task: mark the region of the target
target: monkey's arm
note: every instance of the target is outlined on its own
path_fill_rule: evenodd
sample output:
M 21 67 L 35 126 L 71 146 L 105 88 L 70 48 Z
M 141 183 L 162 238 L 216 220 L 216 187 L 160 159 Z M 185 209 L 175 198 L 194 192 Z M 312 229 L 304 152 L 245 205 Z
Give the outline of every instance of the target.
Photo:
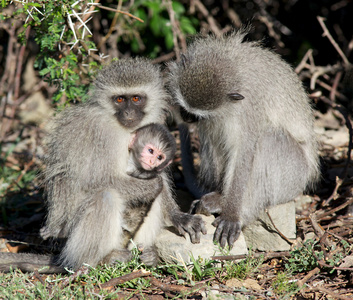
M 214 214 L 220 214 L 211 225 L 217 227 L 214 236 L 214 241 L 218 242 L 219 240 L 221 246 L 224 247 L 228 241 L 229 246 L 232 247 L 233 243 L 237 240 L 240 234 L 242 225 L 240 221 L 233 221 L 236 220 L 234 213 L 231 218 L 224 217 L 228 214 L 221 213 L 226 211 L 222 209 L 222 195 L 217 192 L 212 192 L 202 196 L 200 200 L 195 200 L 192 204 L 190 209 L 190 213 L 203 214 L 207 216 Z
M 15 269 L 17 268 L 24 272 L 32 272 L 36 270 L 41 274 L 64 273 L 68 273 L 64 268 L 54 264 L 55 258 L 54 256 L 41 255 L 28 253 L 0 253 L 0 272 L 10 272 L 11 269 Z
M 206 235 L 207 231 L 204 222 L 200 216 L 194 215 L 187 213 L 182 212 L 176 203 L 171 193 L 170 189 L 168 189 L 169 181 L 165 173 L 163 178 L 165 182 L 162 192 L 164 211 L 166 215 L 165 217 L 170 220 L 173 226 L 178 230 L 181 235 L 185 236 L 186 232 L 189 234 L 192 243 L 200 243 L 201 233 Z
M 153 200 L 160 194 L 163 188 L 163 181 L 160 175 L 155 178 L 149 179 L 140 179 L 130 176 L 124 176 L 116 180 L 114 186 L 119 192 L 124 199 L 129 202 L 131 201 L 142 200 L 148 201 Z

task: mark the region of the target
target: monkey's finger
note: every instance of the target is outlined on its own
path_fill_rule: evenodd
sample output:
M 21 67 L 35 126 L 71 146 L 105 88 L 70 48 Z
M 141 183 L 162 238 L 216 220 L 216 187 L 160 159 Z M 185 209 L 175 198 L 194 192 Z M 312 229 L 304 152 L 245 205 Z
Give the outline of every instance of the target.
M 222 221 L 221 224 L 223 224 L 223 229 L 220 242 L 221 247 L 224 248 L 226 245 L 229 239 L 229 235 L 231 234 L 232 224 L 231 222 L 227 221 Z M 231 245 L 228 246 L 231 248 Z
M 235 222 L 229 233 L 228 240 L 228 244 L 230 248 L 232 248 L 234 243 L 238 239 L 241 232 L 241 224 L 238 220 L 237 222 Z
M 200 231 L 196 230 L 193 235 L 194 240 L 192 240 L 192 243 L 200 243 L 201 238 L 201 234 Z
M 219 217 L 212 223 L 213 226 L 217 226 L 217 227 L 214 234 L 214 239 L 213 237 L 214 242 L 220 242 L 221 247 L 224 247 L 221 242 L 221 236 L 223 231 L 224 223 L 222 222 L 221 221 Z
M 199 243 L 200 241 L 200 236 L 198 239 L 197 235 L 197 231 L 196 233 L 193 229 L 192 229 L 188 230 L 188 231 L 190 238 L 191 242 L 194 243 Z
M 186 233 L 184 229 L 179 225 L 178 227 L 177 225 L 177 227 L 179 234 L 183 236 L 184 238 L 186 235 Z
M 207 230 L 205 222 L 202 220 L 201 225 L 201 231 L 203 235 L 207 234 Z

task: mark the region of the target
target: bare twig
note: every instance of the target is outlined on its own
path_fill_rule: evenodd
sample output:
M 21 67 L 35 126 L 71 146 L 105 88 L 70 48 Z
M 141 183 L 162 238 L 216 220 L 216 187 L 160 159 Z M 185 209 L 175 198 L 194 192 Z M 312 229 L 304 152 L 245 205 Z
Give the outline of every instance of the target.
M 62 288 L 70 284 L 73 280 L 78 278 L 79 277 L 83 275 L 88 274 L 89 270 L 90 270 L 89 267 L 85 266 L 80 267 L 77 271 L 68 277 L 63 281 L 61 282 L 60 287 Z
M 334 192 L 323 204 L 325 206 L 329 204 L 332 199 L 336 196 L 335 193 L 337 193 L 339 186 L 341 186 L 347 175 L 348 169 L 351 159 L 351 155 L 353 144 L 353 130 L 351 122 L 348 116 L 348 114 L 346 110 L 343 106 L 339 105 L 324 97 L 321 97 L 321 100 L 330 105 L 335 109 L 338 110 L 343 117 L 344 119 L 349 132 L 349 141 L 347 153 L 347 158 L 344 169 L 342 171 L 340 175 L 340 179 L 335 180 L 337 181 L 336 186 Z
M 313 228 L 315 233 L 319 238 L 320 239 L 324 236 L 325 232 L 325 231 L 318 222 L 316 214 L 314 213 L 315 214 L 310 214 L 309 217 L 310 222 Z M 326 246 L 332 246 L 333 243 L 330 240 L 324 239 L 320 241 L 322 241 Z
M 321 219 L 329 215 L 331 215 L 343 209 L 351 204 L 353 204 L 353 198 L 351 197 L 349 198 L 347 198 L 346 202 L 345 202 L 339 206 L 323 213 L 319 214 L 318 214 L 317 218 L 320 219 Z
M 334 189 L 332 193 L 329 198 L 328 198 L 324 201 L 323 201 L 322 205 L 324 206 L 328 206 L 328 205 L 332 200 L 336 200 L 339 197 L 338 190 L 342 184 L 343 183 L 343 179 L 336 176 L 336 184 Z
M 308 67 L 307 60 L 311 61 L 310 62 L 310 66 L 315 66 L 312 54 L 313 53 L 313 49 L 308 49 L 308 50 L 304 56 L 301 61 L 295 69 L 295 71 L 298 75 L 305 67 Z
M 335 98 L 337 90 L 338 85 L 342 77 L 342 71 L 338 72 L 337 72 L 335 76 L 331 91 L 330 92 L 330 100 L 333 101 L 335 100 Z
M 334 299 L 348 300 L 352 299 L 351 297 L 341 296 L 341 295 L 330 290 L 326 288 L 319 286 L 315 286 L 317 287 L 310 287 L 311 292 L 312 291 L 316 291 L 329 295 Z
M 297 284 L 300 288 L 301 287 L 309 280 L 314 276 L 320 272 L 320 268 L 316 267 L 316 268 L 312 270 L 302 279 L 297 282 Z
M 166 6 L 170 19 L 172 27 L 173 37 L 174 49 L 177 60 L 179 60 L 181 51 L 184 52 L 186 51 L 186 42 L 184 37 L 182 33 L 181 32 L 179 23 L 175 17 L 175 13 L 172 7 L 172 3 L 170 0 L 166 0 L 165 6 Z M 181 49 L 180 51 L 180 49 L 178 40 L 180 41 Z
M 349 61 L 339 46 L 333 38 L 326 26 L 324 22 L 325 18 L 321 17 L 322 16 L 317 16 L 317 18 L 323 30 L 324 31 L 322 36 L 326 36 L 334 47 L 341 57 L 343 61 L 346 66 L 350 65 L 350 63 Z
M 318 79 L 316 81 L 317 85 L 318 84 L 325 89 L 331 92 L 332 91 L 332 87 L 326 83 Z M 344 101 L 348 101 L 349 99 L 344 95 L 336 90 L 334 92 L 336 97 Z M 338 72 L 340 72 L 339 70 Z
M 259 258 L 262 257 L 265 259 L 278 258 L 285 257 L 289 257 L 291 256 L 290 252 L 286 251 L 282 251 L 284 252 L 279 252 L 259 253 L 253 253 L 251 256 L 255 258 Z M 250 255 L 243 254 L 241 255 L 237 255 L 217 256 L 211 256 L 211 259 L 218 260 L 233 260 L 244 259 L 248 257 Z
M 267 28 L 270 36 L 274 38 L 279 46 L 283 48 L 285 46 L 284 44 L 281 40 L 281 36 L 279 34 L 278 35 L 274 29 L 274 25 L 272 21 L 271 23 L 270 16 L 266 11 L 262 11 L 261 14 L 258 15 L 258 18 Z
M 167 61 L 171 59 L 175 56 L 175 52 L 170 52 L 170 53 L 160 56 L 152 60 L 152 63 L 155 64 L 161 63 Z
M 202 3 L 202 2 L 198 0 L 194 0 L 194 2 L 193 2 L 195 6 L 201 13 L 206 19 L 209 25 L 211 30 L 216 36 L 220 36 L 222 35 L 222 31 L 220 30 L 216 20 L 212 17 L 206 8 Z
M 143 23 L 145 22 L 141 19 L 131 14 L 131 13 L 116 9 L 108 7 L 101 5 L 97 5 L 97 7 L 98 7 L 105 10 L 112 11 L 114 12 L 123 14 L 128 16 L 141 22 L 142 23 Z
M 83 15 L 82 20 L 84 22 L 90 17 L 94 10 L 96 6 L 97 5 L 91 5 L 87 13 Z M 95 2 L 93 3 L 97 4 L 101 1 L 99 0 L 95 0 Z
M 102 38 L 97 47 L 97 49 L 100 49 L 102 45 L 106 42 L 111 35 L 113 31 L 117 21 L 118 15 L 119 17 L 119 12 L 116 12 L 113 19 L 109 29 L 108 33 Z M 119 0 L 118 7 L 117 5 L 117 10 L 121 10 L 122 0 Z
M 172 284 L 168 284 L 164 283 L 157 279 L 153 277 L 150 278 L 150 283 L 156 287 L 160 288 L 162 291 L 167 292 L 185 293 L 189 293 L 197 291 L 204 287 L 206 287 L 206 285 L 202 283 L 201 284 L 197 284 L 193 287 L 191 288 L 179 285 Z
M 138 270 L 128 274 L 115 278 L 112 279 L 105 283 L 101 285 L 101 289 L 108 289 L 117 285 L 122 284 L 126 282 L 137 278 L 150 276 L 151 274 L 152 273 L 148 271 L 141 269 L 143 270 Z
M 274 223 L 273 219 L 272 218 L 267 209 L 265 211 L 271 222 L 273 226 L 276 230 L 279 235 L 286 241 L 291 245 L 295 242 L 293 241 L 292 241 L 285 236 L 277 227 Z

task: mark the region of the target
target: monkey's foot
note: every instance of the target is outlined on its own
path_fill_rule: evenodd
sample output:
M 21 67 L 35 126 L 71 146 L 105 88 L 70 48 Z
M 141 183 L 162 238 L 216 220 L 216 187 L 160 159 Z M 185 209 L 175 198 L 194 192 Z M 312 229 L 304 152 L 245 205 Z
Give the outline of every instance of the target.
M 114 250 L 104 258 L 102 262 L 108 264 L 112 264 L 116 262 L 116 261 L 125 262 L 129 261 L 132 259 L 132 255 L 129 249 L 120 249 L 118 250 Z
M 43 240 L 46 240 L 51 237 L 55 237 L 56 238 L 61 237 L 60 234 L 61 229 L 59 229 L 55 231 L 50 230 L 48 226 L 45 226 L 41 228 L 39 233 Z
M 141 249 L 142 253 L 141 252 L 140 258 L 143 263 L 148 266 L 155 266 L 157 265 L 159 261 L 159 257 L 155 248 L 156 247 L 148 247 Z
M 242 226 L 240 221 L 232 221 L 223 219 L 222 216 L 218 216 L 212 224 L 213 226 L 217 227 L 215 232 L 214 235 L 214 240 L 215 242 L 219 242 L 221 247 L 225 247 L 227 241 L 230 249 L 233 245 L 240 235 Z
M 220 213 L 222 210 L 221 205 L 220 207 L 221 199 L 222 195 L 220 193 L 216 192 L 211 192 L 202 196 L 200 200 L 196 200 L 192 202 L 191 207 L 189 211 L 191 213 L 199 214 L 203 214 L 207 216 L 209 216 L 212 214 Z

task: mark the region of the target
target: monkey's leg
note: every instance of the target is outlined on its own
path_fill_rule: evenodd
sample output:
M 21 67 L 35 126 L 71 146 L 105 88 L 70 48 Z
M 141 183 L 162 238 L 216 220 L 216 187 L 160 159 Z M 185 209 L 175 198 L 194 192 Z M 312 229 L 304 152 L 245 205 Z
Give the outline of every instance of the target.
M 77 223 L 73 225 L 63 252 L 61 253 L 62 265 L 74 268 L 78 268 L 84 263 L 95 266 L 113 251 L 117 251 L 116 253 L 122 255 L 114 259 L 126 260 L 129 259 L 127 251 L 124 251 L 122 244 L 123 239 L 122 225 L 123 227 L 123 213 L 125 206 L 124 200 L 117 191 L 110 189 L 98 191 L 90 196 L 82 205 L 80 213 L 77 216 Z
M 155 200 L 152 205 L 146 217 L 145 217 L 141 226 L 138 230 L 133 238 L 134 243 L 137 244 L 142 251 L 140 258 L 147 265 L 156 265 L 158 262 L 158 256 L 154 248 L 154 244 L 155 240 L 161 229 L 164 225 L 164 215 L 162 210 L 163 206 L 162 201 L 164 200 L 162 195 L 160 194 Z
M 262 210 L 269 206 L 290 201 L 304 190 L 308 177 L 308 166 L 301 145 L 288 134 L 280 131 L 275 132 L 274 131 L 263 134 L 256 144 L 254 156 L 246 155 L 239 156 L 241 165 L 237 163 L 231 183 L 225 190 L 222 199 L 222 212 L 219 217 L 215 220 L 214 225 L 217 226 L 214 237 L 215 241 L 220 241 L 221 247 L 225 246 L 226 242 L 231 246 L 238 237 L 242 226 L 247 224 L 254 220 Z M 246 170 L 240 166 L 249 166 Z M 230 172 L 233 170 L 226 170 Z

